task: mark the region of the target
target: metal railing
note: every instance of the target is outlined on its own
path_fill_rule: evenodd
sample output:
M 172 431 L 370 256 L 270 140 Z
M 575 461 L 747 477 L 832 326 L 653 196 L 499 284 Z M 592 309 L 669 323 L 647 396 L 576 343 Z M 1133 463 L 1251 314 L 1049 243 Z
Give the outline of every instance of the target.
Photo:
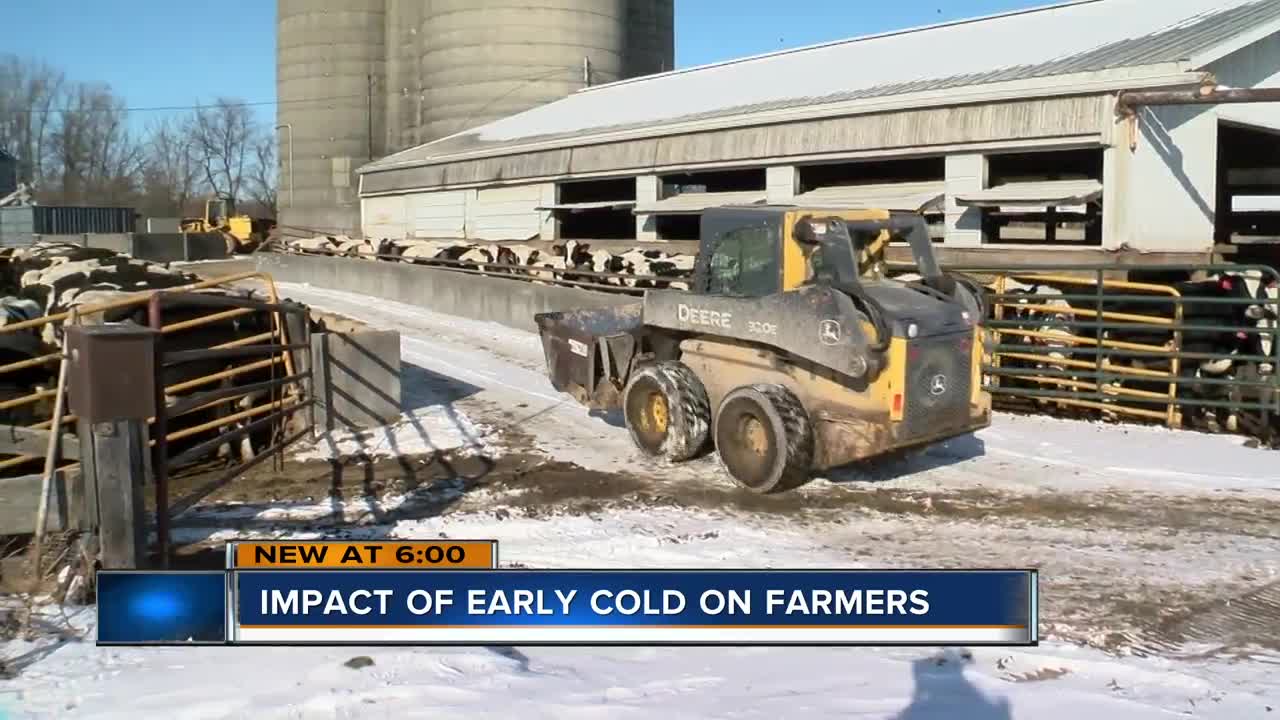
M 1275 322 L 1261 323 L 1243 316 L 1244 307 L 1263 306 L 1273 319 L 1280 314 L 1280 300 L 1245 296 L 1183 297 L 1176 283 L 1135 282 L 1108 277 L 1135 271 L 1217 275 L 1248 275 L 1263 287 L 1278 279 L 1276 269 L 1259 265 L 1173 265 L 1037 264 L 1029 265 L 949 266 L 946 271 L 989 277 L 985 324 L 989 340 L 984 365 L 984 385 L 1002 409 L 1043 413 L 1070 413 L 1210 429 L 1223 428 L 1255 435 L 1274 435 L 1280 411 L 1280 353 Z M 677 276 L 646 276 L 549 267 L 375 254 L 351 254 L 290 248 L 286 253 L 412 263 L 449 271 L 641 296 L 646 288 L 636 284 L 690 283 L 691 271 Z M 1018 292 L 1017 284 L 1052 288 L 1054 293 L 1036 297 Z M 884 263 L 889 275 L 916 271 L 914 264 Z M 1245 350 L 1241 335 L 1271 346 L 1266 352 Z M 1221 372 L 1209 372 L 1216 363 L 1230 366 Z M 1218 314 L 1203 310 L 1218 306 Z
M 480 262 L 427 257 L 368 253 L 349 254 L 328 250 L 309 250 L 290 248 L 286 250 L 271 250 L 277 254 L 356 259 L 370 261 L 398 262 L 467 274 L 480 275 L 495 278 L 585 289 L 619 294 L 640 295 L 647 289 L 679 283 L 687 284 L 692 280 L 693 270 L 665 276 L 599 272 L 572 267 L 554 267 L 542 264 L 522 265 L 496 262 Z
M 1075 410 L 1096 415 L 1157 422 L 1173 427 L 1191 426 L 1271 436 L 1280 413 L 1280 347 L 1276 342 L 1280 300 L 1254 295 L 1256 289 L 1280 282 L 1276 269 L 1258 265 L 1165 265 L 1128 268 L 1106 265 L 1053 265 L 948 267 L 947 271 L 989 278 L 985 326 L 988 338 L 983 369 L 985 387 L 1005 409 L 1043 411 Z M 1244 288 L 1188 296 L 1178 288 L 1208 290 L 1208 284 L 1135 282 L 1111 279 L 1108 275 L 1130 270 L 1193 274 L 1212 278 L 1217 283 L 1230 276 Z
M 136 314 L 161 333 L 161 343 L 215 324 L 239 320 L 254 313 L 268 312 L 281 307 L 273 279 L 266 273 L 248 272 L 201 281 L 173 288 L 138 292 L 115 301 L 77 306 L 78 323 L 101 321 L 111 312 L 114 316 Z M 18 387 L 28 384 L 30 392 L 0 402 L 0 412 L 5 412 L 4 425 L 28 427 L 34 430 L 51 430 L 52 421 L 38 404 L 56 396 L 56 390 L 43 388 L 36 378 L 42 368 L 55 366 L 62 356 L 60 332 L 69 311 L 0 327 L 0 338 L 29 333 L 38 337 L 51 329 L 55 334 L 52 352 L 47 341 L 38 355 L 0 366 L 0 383 Z M 224 369 L 158 388 L 158 398 L 181 396 L 199 388 L 239 378 L 250 373 L 283 367 L 285 376 L 296 376 L 290 351 L 298 346 L 288 344 L 286 323 L 281 313 L 272 312 L 270 327 L 262 332 L 197 350 L 208 352 L 244 352 L 243 362 L 229 362 Z M 155 426 L 163 411 L 148 420 L 152 428 L 152 445 L 181 441 L 212 429 L 269 412 L 257 406 L 203 425 Z M 227 287 L 246 280 L 262 282 L 270 302 L 260 304 L 246 298 L 200 294 L 196 291 Z M 163 302 L 181 297 L 189 304 L 206 304 L 213 312 L 165 324 L 157 311 Z M 208 405 L 183 408 L 183 413 L 167 413 L 171 418 L 242 399 L 248 392 L 219 398 L 206 397 Z M 19 453 L 0 460 L 1 476 L 40 458 Z M 79 420 L 74 414 L 66 414 L 60 424 L 74 428 Z M 14 409 L 24 408 L 27 422 L 12 422 Z M 290 396 L 305 397 L 301 385 L 291 387 Z M 79 463 L 69 458 L 61 470 L 73 469 Z

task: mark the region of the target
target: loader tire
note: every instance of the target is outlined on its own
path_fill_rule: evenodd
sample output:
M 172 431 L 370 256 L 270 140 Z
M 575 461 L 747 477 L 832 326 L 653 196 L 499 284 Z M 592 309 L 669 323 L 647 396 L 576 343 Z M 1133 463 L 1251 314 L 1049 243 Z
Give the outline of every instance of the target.
M 699 378 L 688 366 L 676 361 L 664 361 L 643 367 L 634 373 L 623 393 L 624 420 L 635 445 L 648 455 L 678 462 L 689 460 L 701 453 L 707 446 L 711 417 L 710 404 L 705 388 Z
M 716 415 L 714 436 L 721 463 L 729 474 L 742 486 L 755 493 L 766 494 L 783 492 L 803 485 L 809 479 L 814 455 L 814 437 L 809 417 L 801 402 L 784 386 L 772 384 L 758 384 L 741 387 L 729 393 L 722 402 Z

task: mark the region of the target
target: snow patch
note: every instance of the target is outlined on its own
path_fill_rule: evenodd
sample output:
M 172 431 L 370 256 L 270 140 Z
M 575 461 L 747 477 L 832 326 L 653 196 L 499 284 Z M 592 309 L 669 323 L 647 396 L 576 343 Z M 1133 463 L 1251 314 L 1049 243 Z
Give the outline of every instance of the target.
M 300 461 L 317 461 L 364 455 L 372 458 L 430 454 L 438 451 L 460 449 L 477 452 L 488 448 L 483 438 L 490 431 L 486 426 L 473 424 L 463 413 L 446 406 L 429 406 L 406 414 L 403 419 L 392 425 L 359 431 L 345 430 L 330 432 L 313 441 L 299 444 L 292 454 L 293 459 Z

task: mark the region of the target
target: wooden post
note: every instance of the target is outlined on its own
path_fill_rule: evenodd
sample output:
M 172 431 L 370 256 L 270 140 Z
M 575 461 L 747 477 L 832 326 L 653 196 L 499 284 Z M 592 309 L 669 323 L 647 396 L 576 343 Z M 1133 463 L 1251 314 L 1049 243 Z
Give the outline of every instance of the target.
M 148 524 L 143 502 L 143 488 L 148 468 L 149 449 L 147 419 L 156 413 L 156 346 L 159 332 L 129 324 L 68 327 L 66 341 L 70 357 L 70 398 L 73 411 L 79 418 L 80 446 L 86 510 L 91 523 L 98 529 L 101 565 L 107 569 L 141 568 L 146 557 Z
M 147 555 L 146 541 L 148 524 L 143 501 L 145 469 L 148 446 L 145 419 L 94 423 L 90 429 L 91 441 L 82 445 L 92 445 L 92 465 L 84 465 L 86 480 L 91 476 L 97 492 L 100 549 L 102 567 L 108 569 L 141 568 Z

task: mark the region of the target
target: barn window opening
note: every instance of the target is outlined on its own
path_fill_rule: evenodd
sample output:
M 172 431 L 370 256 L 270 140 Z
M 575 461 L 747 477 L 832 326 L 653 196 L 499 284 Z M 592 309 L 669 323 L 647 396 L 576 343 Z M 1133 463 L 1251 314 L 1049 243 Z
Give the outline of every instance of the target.
M 992 244 L 1030 244 L 1100 246 L 1102 239 L 1102 192 L 1103 150 L 1095 149 L 998 154 L 988 156 L 988 186 L 980 191 L 956 194 L 957 205 L 981 208 L 984 242 Z
M 741 169 L 665 175 L 660 178 L 660 197 L 656 203 L 637 206 L 636 212 L 647 217 L 646 226 L 652 229 L 660 240 L 698 240 L 701 214 L 706 208 L 733 205 L 750 205 L 763 203 L 766 196 L 766 172 L 764 168 Z
M 1231 252 L 1237 262 L 1276 264 L 1276 250 L 1280 243 L 1280 132 L 1254 127 L 1223 122 L 1218 127 L 1218 176 L 1215 226 L 1215 243 L 1225 252 Z
M 633 239 L 635 235 L 635 219 L 632 213 L 636 196 L 636 183 L 634 177 L 566 182 L 557 184 L 557 203 L 550 209 L 558 224 L 557 237 L 564 240 L 611 239 Z
M 846 209 L 877 209 L 922 212 L 934 243 L 941 243 L 945 237 L 945 158 L 941 156 L 922 157 L 825 163 L 798 167 L 799 191 L 795 201 L 797 205 Z

